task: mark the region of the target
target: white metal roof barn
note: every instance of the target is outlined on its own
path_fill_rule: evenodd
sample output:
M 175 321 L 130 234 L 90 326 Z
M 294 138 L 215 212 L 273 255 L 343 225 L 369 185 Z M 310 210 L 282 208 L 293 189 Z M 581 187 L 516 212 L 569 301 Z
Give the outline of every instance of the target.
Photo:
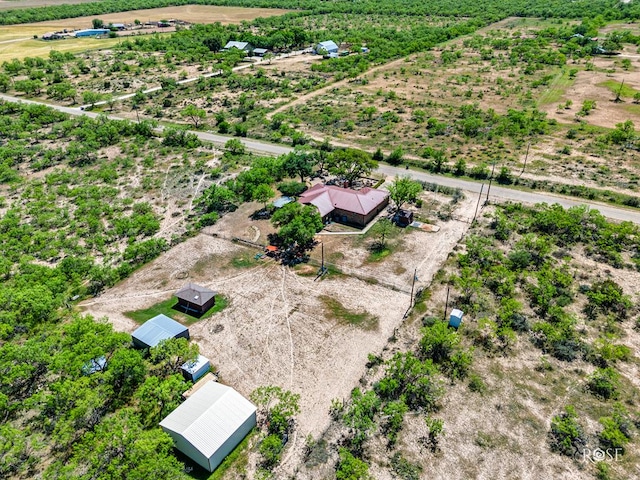
M 171 436 L 177 449 L 211 473 L 256 425 L 256 407 L 249 401 L 232 388 L 213 381 L 209 381 L 185 400 L 182 404 L 160 422 L 161 428 Z

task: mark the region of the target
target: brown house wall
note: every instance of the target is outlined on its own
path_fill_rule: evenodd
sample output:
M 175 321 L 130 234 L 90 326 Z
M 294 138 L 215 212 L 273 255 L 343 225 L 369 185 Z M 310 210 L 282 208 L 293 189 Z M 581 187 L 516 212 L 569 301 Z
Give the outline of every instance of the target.
M 201 306 L 191 303 L 186 300 L 178 298 L 179 305 L 184 308 L 198 311 L 201 313 L 203 313 L 210 309 L 215 303 L 215 297 L 214 297 Z
M 331 215 L 334 221 L 363 228 L 371 221 L 388 205 L 389 200 L 388 196 L 384 201 L 373 210 L 366 215 L 356 213 L 336 208 Z

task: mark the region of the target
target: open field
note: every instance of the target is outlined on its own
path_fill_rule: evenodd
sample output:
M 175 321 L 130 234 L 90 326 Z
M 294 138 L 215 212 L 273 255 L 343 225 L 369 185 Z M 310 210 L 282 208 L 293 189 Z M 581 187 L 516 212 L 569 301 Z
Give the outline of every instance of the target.
M 9 42 L 0 42 L 0 62 L 9 61 L 15 58 L 20 59 L 28 57 L 48 57 L 50 51 L 54 50 L 60 52 L 80 53 L 110 48 L 114 46 L 122 40 L 117 38 L 109 39 L 79 38 L 81 39 L 72 39 L 53 42 L 46 42 L 39 40 L 28 39 Z
M 244 21 L 250 21 L 256 18 L 283 15 L 289 10 L 279 9 L 232 7 L 201 5 L 179 6 L 137 10 L 131 11 L 65 19 L 33 23 L 20 25 L 15 27 L 25 29 L 25 32 L 33 28 L 47 27 L 47 31 L 58 30 L 65 28 L 91 28 L 93 18 L 101 18 L 106 23 L 132 23 L 137 19 L 143 22 L 177 19 L 192 23 L 201 23 L 205 24 L 219 22 L 224 25 L 229 24 L 238 24 Z M 5 28 L 1 27 L 0 32 Z

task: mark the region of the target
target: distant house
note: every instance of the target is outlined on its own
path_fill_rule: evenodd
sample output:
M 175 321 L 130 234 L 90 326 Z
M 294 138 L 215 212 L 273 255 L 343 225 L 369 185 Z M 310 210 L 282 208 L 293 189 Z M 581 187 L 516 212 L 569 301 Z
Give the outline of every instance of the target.
M 268 49 L 260 48 L 254 48 L 252 52 L 254 56 L 263 57 L 270 51 Z
M 236 49 L 249 53 L 253 51 L 254 51 L 254 49 L 252 45 L 247 42 L 230 41 L 223 47 L 222 51 L 229 51 L 232 49 Z
M 215 304 L 215 298 L 216 292 L 207 288 L 198 285 L 193 283 L 187 283 L 184 287 L 177 291 L 175 295 L 178 299 L 179 305 L 186 311 L 193 311 L 199 314 L 203 314 Z
M 339 49 L 337 44 L 330 40 L 328 41 L 320 42 L 315 46 L 314 51 L 317 54 L 330 54 L 334 53 L 337 54 Z
M 156 347 L 161 341 L 173 338 L 184 338 L 189 339 L 189 329 L 165 315 L 161 314 L 147 321 L 132 333 L 132 338 L 134 346 L 142 349 Z
M 109 34 L 111 30 L 107 29 L 88 29 L 84 30 L 80 30 L 75 32 L 75 36 L 78 37 L 87 37 L 107 35 Z
M 389 199 L 389 192 L 368 188 L 357 190 L 318 184 L 300 195 L 299 203 L 310 204 L 316 206 L 324 222 L 333 221 L 362 228 L 366 226 L 372 219 L 388 205 Z
M 191 395 L 171 413 L 160 422 L 160 427 L 171 436 L 177 449 L 209 472 L 213 472 L 224 459 L 244 438 L 256 426 L 256 407 L 249 401 L 232 388 L 210 380 Z
M 125 24 L 121 23 L 113 23 L 109 25 L 110 28 L 121 31 L 126 29 L 126 28 Z
M 186 380 L 190 381 L 195 382 L 208 372 L 211 366 L 210 362 L 205 356 L 199 355 L 194 361 L 184 363 L 181 367 L 182 373 Z

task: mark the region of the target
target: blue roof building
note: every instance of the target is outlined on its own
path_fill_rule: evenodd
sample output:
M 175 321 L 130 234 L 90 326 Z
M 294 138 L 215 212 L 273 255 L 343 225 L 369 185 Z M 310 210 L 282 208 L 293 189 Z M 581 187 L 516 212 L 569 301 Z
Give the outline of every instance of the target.
M 109 29 L 88 29 L 84 30 L 80 30 L 75 32 L 75 36 L 78 37 L 85 37 L 98 36 L 107 35 L 111 32 L 110 31 Z
M 161 341 L 173 338 L 184 338 L 189 339 L 189 333 L 188 328 L 182 325 L 178 322 L 165 315 L 161 314 L 146 322 L 133 332 L 132 337 L 133 343 L 135 347 L 143 349 L 157 346 Z

